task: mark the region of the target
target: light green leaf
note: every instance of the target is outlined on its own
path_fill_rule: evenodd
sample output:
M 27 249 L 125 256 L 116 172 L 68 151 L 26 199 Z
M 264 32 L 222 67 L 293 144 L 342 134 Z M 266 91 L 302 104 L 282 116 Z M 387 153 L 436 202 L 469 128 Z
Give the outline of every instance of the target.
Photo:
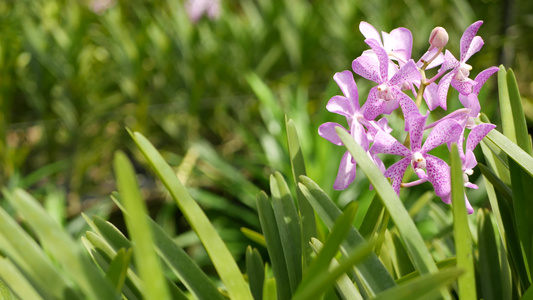
M 442 271 L 430 274 L 426 274 L 419 277 L 396 287 L 390 289 L 376 296 L 373 300 L 387 300 L 391 299 L 400 300 L 431 299 L 438 298 L 439 291 L 451 283 L 464 272 L 460 269 L 456 268 L 450 268 Z
M 364 284 L 364 288 L 368 290 L 371 295 L 374 295 L 396 285 L 392 277 L 376 255 L 372 253 L 364 260 L 356 265 L 357 275 Z M 336 219 L 340 217 L 341 211 L 329 197 L 320 188 L 317 184 L 307 177 L 301 175 L 300 179 L 302 183 L 299 184 L 299 188 L 314 208 L 317 214 L 328 228 L 332 228 Z M 354 227 L 351 227 L 345 241 L 341 246 L 341 250 L 344 256 L 346 256 L 353 252 L 358 246 L 367 244 L 366 241 Z
M 258 212 L 270 259 L 274 276 L 276 280 L 276 287 L 279 299 L 290 299 L 292 294 L 290 286 L 287 266 L 284 255 L 282 243 L 273 209 L 267 195 L 262 191 L 257 197 L 257 204 Z
M 127 212 L 125 219 L 128 230 L 131 237 L 134 250 L 134 261 L 144 286 L 143 291 L 143 295 L 148 299 L 170 299 L 169 291 L 164 278 L 161 266 L 153 247 L 153 236 L 146 218 L 147 214 L 147 210 L 136 179 L 133 167 L 125 154 L 121 152 L 116 152 L 113 165 L 117 180 L 118 190 L 121 196 L 121 200 Z
M 106 274 L 107 279 L 114 285 L 117 292 L 121 292 L 125 281 L 127 276 L 127 272 L 131 259 L 132 254 L 132 250 L 130 247 L 127 251 L 123 248 L 117 252 L 115 257 L 112 260 L 109 266 L 108 270 Z
M 347 300 L 363 300 L 363 298 L 351 280 L 346 274 L 342 274 L 337 280 L 335 284 L 338 293 L 342 299 Z M 315 253 L 319 253 L 323 249 L 323 245 L 318 239 L 312 238 L 311 244 Z M 338 261 L 334 258 L 330 261 L 329 270 L 331 271 L 339 266 Z
M 6 300 L 15 299 L 11 293 L 10 289 L 21 299 L 34 299 L 36 300 L 43 299 L 39 293 L 34 289 L 32 285 L 27 279 L 23 273 L 16 267 L 10 259 L 6 258 L 0 256 L 0 294 L 1 298 Z
M 422 274 L 436 271 L 437 269 L 433 260 L 419 232 L 400 199 L 393 189 L 388 180 L 384 177 L 382 173 L 369 158 L 366 152 L 361 146 L 357 145 L 349 133 L 344 130 L 336 128 L 337 133 L 348 150 L 357 162 L 357 167 L 361 169 L 369 179 L 390 215 L 400 234 L 412 259 L 415 266 Z
M 275 175 L 271 175 L 270 180 L 270 184 L 272 196 L 272 205 L 278 229 L 287 268 L 287 272 L 289 276 L 289 281 L 292 294 L 297 289 L 302 277 L 302 252 L 301 229 L 299 221 L 299 217 L 293 200 L 287 185 L 281 174 L 277 171 Z
M 86 255 L 81 246 L 74 241 L 44 210 L 32 196 L 23 190 L 17 189 L 14 193 L 13 201 L 11 203 L 23 216 L 49 252 L 62 266 L 65 271 L 74 279 L 82 291 L 89 297 L 97 299 L 116 299 L 117 296 L 111 284 L 106 280 L 101 272 L 95 266 Z
M 263 261 L 259 252 L 257 249 L 252 249 L 252 247 L 248 245 L 246 252 L 246 258 L 245 256 L 246 264 L 246 273 L 247 273 L 251 291 L 255 300 L 261 300 L 263 296 L 263 289 L 265 278 L 265 270 Z
M 498 247 L 489 211 L 480 209 L 477 216 L 478 232 L 478 248 L 479 256 L 478 260 L 479 270 L 479 281 L 481 297 L 486 300 L 491 300 L 504 299 L 502 288 L 503 279 L 502 270 L 502 264 L 500 264 L 500 255 L 498 252 Z M 507 259 L 504 254 L 504 259 Z
M 315 286 L 318 277 L 328 272 L 329 266 L 332 260 L 338 251 L 341 244 L 350 230 L 356 212 L 357 206 L 356 202 L 351 202 L 345 209 L 342 215 L 335 221 L 330 234 L 327 239 L 324 246 L 315 259 L 313 259 L 303 278 L 301 283 L 297 291 L 294 296 L 294 298 L 306 299 L 303 295 L 319 295 L 329 288 L 328 284 L 333 284 L 337 278 L 329 281 L 323 281 L 324 286 Z M 311 293 L 308 291 L 310 290 L 314 291 Z
M 251 240 L 265 247 L 266 247 L 266 243 L 265 239 L 263 235 L 255 231 L 248 228 L 243 227 L 240 229 L 243 234 Z
M 308 265 L 311 259 L 312 250 L 309 244 L 310 239 L 317 236 L 315 213 L 311 205 L 303 195 L 301 191 L 297 187 L 296 191 L 298 204 L 298 209 L 302 230 L 302 247 L 304 255 L 304 266 Z M 286 117 L 286 123 L 287 139 L 290 157 L 293 179 L 295 186 L 297 186 L 299 176 L 306 175 L 305 161 L 304 160 L 302 150 L 300 146 L 298 134 L 293 120 Z
M 174 172 L 159 153 L 144 136 L 137 132 L 132 134 L 134 141 L 167 189 L 174 200 L 200 239 L 211 259 L 221 279 L 224 283 L 228 291 L 230 298 L 241 299 L 251 299 L 252 295 L 236 263 L 228 249 L 205 214 L 199 206 L 191 197 Z
M 463 269 L 465 272 L 458 280 L 459 295 L 460 299 L 465 300 L 471 299 L 473 300 L 477 299 L 476 294 L 476 289 L 471 287 L 476 286 L 472 247 L 472 238 L 469 228 L 465 203 L 464 184 L 462 165 L 462 161 L 459 155 L 457 144 L 453 143 L 451 149 L 451 185 L 452 189 L 451 193 L 453 214 L 454 218 L 454 238 L 457 262 L 457 266 Z

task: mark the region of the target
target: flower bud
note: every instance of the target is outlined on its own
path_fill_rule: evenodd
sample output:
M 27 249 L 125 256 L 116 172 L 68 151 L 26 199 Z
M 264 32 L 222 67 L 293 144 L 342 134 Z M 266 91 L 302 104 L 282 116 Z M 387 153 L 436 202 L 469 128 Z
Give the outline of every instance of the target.
M 429 40 L 430 48 L 444 48 L 446 45 L 448 41 L 449 37 L 447 31 L 442 27 L 437 27 L 432 30 Z

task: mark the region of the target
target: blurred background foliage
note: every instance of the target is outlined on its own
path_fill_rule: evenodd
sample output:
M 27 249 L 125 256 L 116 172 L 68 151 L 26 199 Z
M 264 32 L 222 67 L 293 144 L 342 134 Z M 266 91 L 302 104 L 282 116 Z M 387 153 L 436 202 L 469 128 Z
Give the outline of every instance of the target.
M 533 50 L 533 2 L 526 0 L 436 0 L 376 1 L 346 0 L 256 0 L 222 1 L 219 19 L 204 18 L 193 24 L 186 15 L 183 1 L 99 0 L 20 0 L 0 1 L 0 183 L 11 188 L 19 187 L 31 190 L 75 234 L 81 233 L 75 222 L 80 211 L 103 206 L 103 215 L 113 214 L 108 195 L 116 188 L 110 166 L 114 150 L 121 149 L 142 161 L 124 127 L 143 132 L 176 168 L 178 174 L 204 208 L 227 242 L 235 241 L 234 254 L 242 254 L 248 242 L 238 230 L 240 226 L 259 229 L 253 201 L 257 192 L 268 187 L 268 176 L 276 169 L 289 176 L 290 170 L 284 125 L 285 114 L 294 120 L 298 129 L 309 175 L 342 206 L 354 199 L 369 203 L 373 193 L 367 190 L 368 183 L 360 174 L 352 187 L 344 192 L 331 191 L 343 150 L 320 138 L 317 133 L 318 126 L 325 121 L 343 122 L 343 118 L 325 111 L 328 98 L 340 92 L 332 79 L 334 73 L 351 68 L 351 61 L 368 48 L 357 27 L 363 19 L 386 33 L 397 27 L 408 27 L 414 36 L 413 57 L 419 57 L 427 48 L 427 39 L 434 26 L 444 26 L 450 34 L 449 49 L 458 57 L 459 38 L 468 25 L 479 19 L 486 21 L 478 33 L 485 41 L 485 47 L 470 59 L 474 76 L 487 67 L 502 64 L 513 69 L 519 82 L 528 119 L 533 121 Z M 137 165 L 141 185 L 156 220 L 170 231 L 178 231 L 177 241 L 184 247 L 198 244 L 164 194 L 144 168 Z M 496 79 L 488 81 L 481 96 L 482 110 L 498 125 Z M 371 85 L 357 78 L 362 103 Z M 475 205 L 485 201 L 484 192 L 474 192 L 470 199 Z M 413 190 L 410 199 L 418 199 L 424 191 Z

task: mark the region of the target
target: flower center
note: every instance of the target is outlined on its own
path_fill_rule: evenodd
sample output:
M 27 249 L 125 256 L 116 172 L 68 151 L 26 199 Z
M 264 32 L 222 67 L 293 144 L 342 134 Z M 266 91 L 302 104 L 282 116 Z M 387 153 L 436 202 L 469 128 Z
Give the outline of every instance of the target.
M 394 96 L 390 87 L 385 82 L 377 87 L 378 94 L 378 98 L 387 101 L 389 101 L 394 99 Z
M 415 171 L 418 169 L 425 169 L 426 167 L 426 161 L 422 154 L 419 152 L 414 152 L 412 155 L 412 161 L 411 161 L 413 169 L 415 169 Z
M 456 75 L 455 74 L 455 79 L 460 80 L 458 81 L 463 81 L 467 79 L 469 75 L 470 70 L 472 70 L 472 66 L 469 65 L 465 63 L 461 63 L 458 69 L 458 71 Z

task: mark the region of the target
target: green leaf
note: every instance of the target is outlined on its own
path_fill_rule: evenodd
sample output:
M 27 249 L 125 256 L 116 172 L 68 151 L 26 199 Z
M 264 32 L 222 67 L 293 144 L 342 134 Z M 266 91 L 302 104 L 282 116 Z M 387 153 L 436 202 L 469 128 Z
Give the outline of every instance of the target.
M 500 255 L 498 251 L 498 247 L 489 211 L 480 209 L 477 216 L 478 232 L 479 272 L 480 297 L 486 300 L 491 300 L 504 299 L 502 288 L 502 284 L 504 279 L 502 273 L 502 266 L 500 263 Z
M 258 212 L 270 259 L 274 276 L 276 280 L 276 286 L 279 299 L 290 299 L 292 294 L 290 286 L 287 266 L 284 255 L 282 243 L 273 209 L 267 195 L 262 191 L 257 197 L 257 204 Z
M 305 255 L 304 258 L 304 266 L 306 266 L 310 263 L 312 250 L 309 244 L 310 239 L 317 236 L 315 213 L 311 205 L 297 187 L 296 192 L 298 204 L 298 211 L 300 216 L 302 231 L 302 248 Z M 289 152 L 294 184 L 297 186 L 299 176 L 306 175 L 305 161 L 304 160 L 302 150 L 300 146 L 299 139 L 295 124 L 292 119 L 286 119 L 286 123 L 287 137 Z
M 244 298 L 249 299 L 253 297 L 236 263 L 228 249 L 205 214 L 199 206 L 191 197 L 185 188 L 178 179 L 170 166 L 165 161 L 159 153 L 147 139 L 139 133 L 135 132 L 132 135 L 135 142 L 159 178 L 163 183 L 197 235 L 200 239 L 212 261 L 214 266 L 225 285 L 228 291 L 230 298 Z
M 496 130 L 491 130 L 486 137 L 504 152 L 532 177 L 533 175 L 533 158 L 527 153 L 514 143 L 508 138 Z
M 292 294 L 297 289 L 302 277 L 302 252 L 301 229 L 299 221 L 299 217 L 288 187 L 285 181 L 280 173 L 276 171 L 275 175 L 271 175 L 270 180 L 270 184 L 272 196 L 272 206 L 277 225 L 289 277 L 289 281 Z
M 318 277 L 325 273 L 328 273 L 328 269 L 331 262 L 339 250 L 341 244 L 352 226 L 357 207 L 356 202 L 351 202 L 345 209 L 343 213 L 335 222 L 322 250 L 318 253 L 317 257 L 312 261 L 304 276 L 300 285 L 294 297 L 296 298 L 300 295 L 308 293 L 307 290 L 314 290 L 314 292 L 309 295 L 319 295 L 325 291 L 329 286 L 325 285 L 320 287 L 312 286 L 316 282 Z M 327 282 L 322 282 L 333 284 L 335 280 Z
M 13 261 L 31 282 L 40 290 L 44 297 L 60 299 L 66 295 L 74 299 L 80 299 L 78 292 L 75 292 L 73 285 L 65 276 L 66 274 L 60 272 L 58 268 L 52 263 L 50 259 L 34 240 L 18 224 L 4 209 L 0 207 L 0 245 L 0 249 L 6 257 Z M 8 193 L 4 189 L 4 195 L 9 199 Z
M 329 272 L 323 272 L 319 274 L 310 281 L 308 288 L 299 290 L 299 293 L 293 298 L 294 300 L 301 299 L 312 299 L 317 295 L 321 294 L 327 287 L 333 284 L 341 276 L 352 268 L 356 264 L 363 261 L 367 257 L 373 253 L 372 250 L 375 245 L 370 243 L 365 245 L 361 245 L 348 255 L 347 255 L 345 260 L 341 261 L 338 266 Z
M 377 199 L 377 196 L 375 196 L 371 203 L 366 213 L 359 229 L 360 234 L 367 240 L 370 240 L 379 229 L 382 222 L 383 215 L 384 209 L 382 202 Z
M 363 298 L 351 280 L 346 274 L 342 274 L 337 280 L 335 284 L 336 285 L 336 289 L 341 298 L 346 300 L 351 299 L 358 300 L 362 300 Z M 319 253 L 323 249 L 323 244 L 317 239 L 313 238 L 311 244 L 315 253 Z M 329 270 L 333 270 L 339 266 L 338 261 L 334 258 L 330 261 Z
M 364 284 L 364 288 L 368 290 L 372 296 L 396 285 L 393 278 L 375 254 L 371 253 L 366 259 L 356 265 L 357 273 L 361 280 Z M 299 186 L 303 193 L 315 210 L 317 214 L 328 228 L 332 228 L 336 219 L 340 217 L 341 211 L 329 197 L 321 190 L 319 186 L 306 176 L 300 176 L 301 182 Z M 341 247 L 341 251 L 345 257 L 359 246 L 368 244 L 366 241 L 354 227 L 351 227 L 345 241 Z
M 97 299 L 116 299 L 117 295 L 111 285 L 86 255 L 81 246 L 74 241 L 44 210 L 32 196 L 23 190 L 17 189 L 14 193 L 13 201 L 11 203 L 25 218 L 27 222 L 39 238 L 41 242 L 55 259 L 60 263 L 64 271 L 68 273 L 76 282 L 82 291 L 89 297 Z
M 123 286 L 127 276 L 127 272 L 131 259 L 132 254 L 132 250 L 130 247 L 127 251 L 123 248 L 117 252 L 115 257 L 112 260 L 106 274 L 107 279 L 112 283 L 116 291 L 118 292 L 122 291 Z
M 454 230 L 454 238 L 457 262 L 457 266 L 466 271 L 458 280 L 459 298 L 463 300 L 473 299 L 477 299 L 475 286 L 476 284 L 472 248 L 472 238 L 469 228 L 465 203 L 464 184 L 462 165 L 462 161 L 459 155 L 457 144 L 453 143 L 451 149 L 451 189 L 452 207 L 454 220 L 453 224 Z
M 430 274 L 426 274 L 419 277 L 396 287 L 390 289 L 376 296 L 373 300 L 387 300 L 391 299 L 400 300 L 427 299 L 432 299 L 436 298 L 440 290 L 451 283 L 464 272 L 460 269 L 456 268 L 451 268 L 442 271 Z M 470 288 L 476 287 L 474 286 Z
M 512 122 L 514 123 L 514 127 L 516 139 L 516 144 L 530 155 L 533 155 L 533 153 L 527 125 L 524 111 L 517 82 L 512 69 L 509 69 L 506 75 L 506 79 L 507 83 L 510 106 L 512 114 Z
M 117 180 L 118 190 L 121 196 L 121 200 L 127 212 L 125 219 L 128 230 L 131 237 L 134 250 L 134 260 L 144 287 L 143 295 L 148 299 L 170 299 L 168 288 L 164 279 L 162 269 L 156 254 L 153 248 L 153 239 L 149 224 L 146 218 L 147 214 L 147 210 L 136 179 L 133 167 L 125 154 L 121 152 L 116 152 L 113 165 Z
M 0 294 L 1 298 L 6 300 L 11 299 L 15 299 L 11 292 L 11 290 L 21 299 L 34 299 L 36 300 L 43 299 L 39 293 L 34 289 L 32 285 L 27 279 L 23 273 L 16 267 L 10 259 L 6 258 L 0 256 Z
M 263 261 L 260 254 L 258 250 L 249 246 L 248 245 L 246 252 L 246 258 L 245 256 L 246 263 L 246 271 L 252 294 L 255 300 L 262 300 L 263 296 L 263 290 L 265 275 L 265 270 Z
M 433 260 L 419 232 L 400 199 L 393 189 L 388 180 L 384 177 L 382 173 L 369 158 L 366 152 L 361 146 L 357 145 L 349 133 L 342 129 L 336 128 L 337 133 L 348 150 L 357 162 L 357 167 L 361 169 L 366 175 L 382 201 L 384 206 L 388 211 L 402 238 L 413 262 L 415 266 L 422 274 L 436 271 L 437 269 Z
M 437 262 L 436 264 L 439 270 L 442 270 L 447 268 L 456 266 L 457 262 L 456 257 L 452 257 Z M 419 271 L 415 270 L 415 271 L 408 274 L 396 280 L 397 285 L 405 284 L 404 283 L 420 277 L 420 275 Z
M 242 227 L 240 230 L 246 237 L 262 246 L 266 247 L 266 243 L 265 239 L 263 235 L 255 231 L 248 228 Z

